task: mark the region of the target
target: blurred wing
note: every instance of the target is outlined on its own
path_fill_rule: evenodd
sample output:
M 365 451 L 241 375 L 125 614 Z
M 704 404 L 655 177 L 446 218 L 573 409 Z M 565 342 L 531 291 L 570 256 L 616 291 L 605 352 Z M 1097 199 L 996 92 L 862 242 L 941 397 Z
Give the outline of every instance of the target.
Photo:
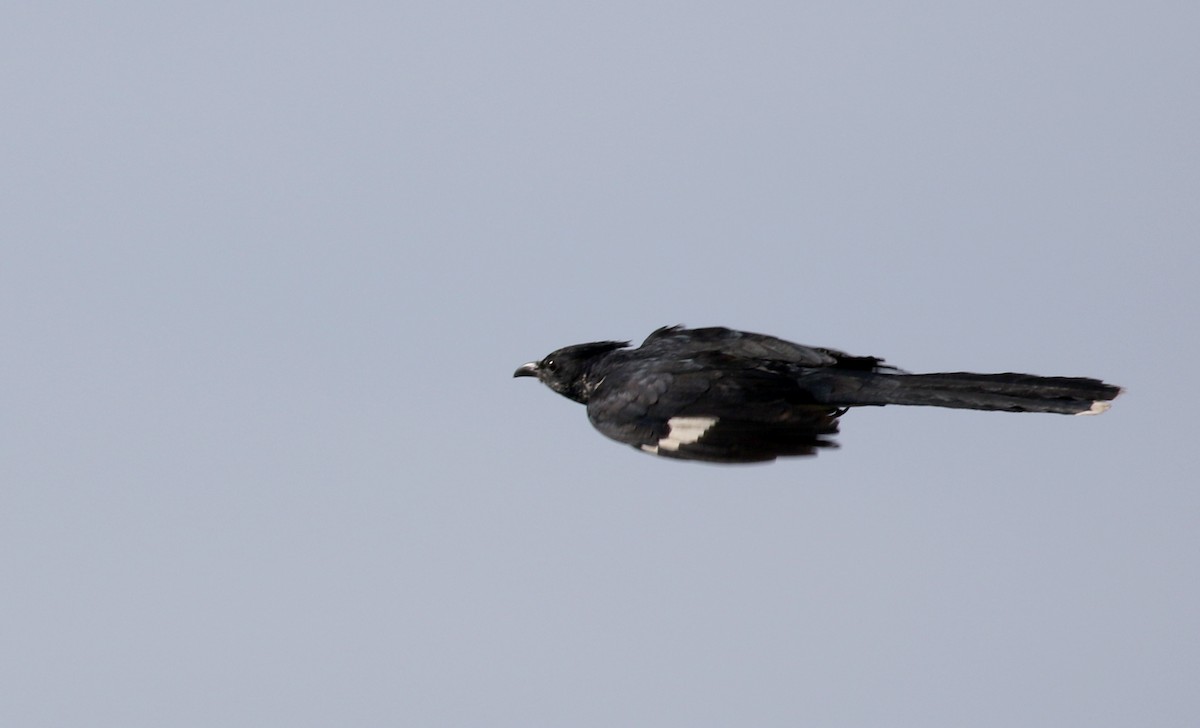
M 818 448 L 834 446 L 824 436 L 836 433 L 839 410 L 815 403 L 789 378 L 759 369 L 706 367 L 703 362 L 732 364 L 728 357 L 708 357 L 676 367 L 674 371 L 656 371 L 648 367 L 630 367 L 608 374 L 594 390 L 588 403 L 588 418 L 601 433 L 613 439 L 663 457 L 733 463 L 769 461 L 778 457 L 814 454 Z
M 808 367 L 834 367 L 873 370 L 882 362 L 879 358 L 853 356 L 837 350 L 806 346 L 767 335 L 716 327 L 689 329 L 679 326 L 659 328 L 644 341 L 641 348 L 646 354 L 663 353 L 673 356 L 692 356 L 707 352 L 716 352 L 743 359 L 783 362 Z

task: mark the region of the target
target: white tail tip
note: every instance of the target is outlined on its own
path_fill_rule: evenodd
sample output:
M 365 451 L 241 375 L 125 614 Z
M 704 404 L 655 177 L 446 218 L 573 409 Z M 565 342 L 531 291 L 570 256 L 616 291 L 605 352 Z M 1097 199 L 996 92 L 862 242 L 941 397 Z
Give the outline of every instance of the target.
M 1076 413 L 1076 415 L 1099 415 L 1109 410 L 1112 405 L 1111 401 L 1098 400 L 1094 402 L 1088 410 Z

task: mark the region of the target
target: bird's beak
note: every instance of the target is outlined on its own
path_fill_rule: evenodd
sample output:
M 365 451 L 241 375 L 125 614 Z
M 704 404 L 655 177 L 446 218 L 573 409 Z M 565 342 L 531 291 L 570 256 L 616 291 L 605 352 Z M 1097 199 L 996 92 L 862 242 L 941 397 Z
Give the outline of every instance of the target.
M 513 376 L 516 377 L 521 377 L 526 376 L 537 377 L 539 366 L 539 362 L 529 362 L 516 369 Z

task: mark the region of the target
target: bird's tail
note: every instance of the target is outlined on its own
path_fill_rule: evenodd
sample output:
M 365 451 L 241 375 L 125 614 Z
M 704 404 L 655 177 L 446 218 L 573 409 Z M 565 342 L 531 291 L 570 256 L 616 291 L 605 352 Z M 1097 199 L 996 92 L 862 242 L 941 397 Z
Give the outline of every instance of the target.
M 816 382 L 804 381 L 823 403 L 839 406 L 907 405 L 1019 412 L 1036 412 L 1066 414 L 1101 414 L 1122 391 L 1119 387 L 1091 378 L 1051 377 L 1011 373 L 990 374 L 956 373 L 913 374 L 827 370 L 812 375 Z

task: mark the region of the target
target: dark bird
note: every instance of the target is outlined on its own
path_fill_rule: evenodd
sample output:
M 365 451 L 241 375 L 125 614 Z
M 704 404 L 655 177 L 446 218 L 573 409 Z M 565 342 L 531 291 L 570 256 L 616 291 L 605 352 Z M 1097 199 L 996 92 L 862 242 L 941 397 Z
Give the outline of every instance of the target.
M 1122 389 L 1092 378 L 1050 377 L 1011 373 L 986 374 L 962 373 L 911 374 L 884 364 L 880 358 L 849 355 L 837 350 L 805 346 L 769 336 L 717 327 L 694 329 L 677 326 L 657 329 L 635 350 L 626 341 L 601 341 L 565 347 L 515 370 L 514 377 L 533 376 L 561 395 L 585 405 L 592 425 L 607 437 L 659 456 L 724 463 L 762 462 L 785 456 L 814 455 L 818 448 L 835 446 L 828 437 L 838 432 L 838 419 L 851 407 L 895 404 L 985 410 L 1090 415 L 1105 412 Z

